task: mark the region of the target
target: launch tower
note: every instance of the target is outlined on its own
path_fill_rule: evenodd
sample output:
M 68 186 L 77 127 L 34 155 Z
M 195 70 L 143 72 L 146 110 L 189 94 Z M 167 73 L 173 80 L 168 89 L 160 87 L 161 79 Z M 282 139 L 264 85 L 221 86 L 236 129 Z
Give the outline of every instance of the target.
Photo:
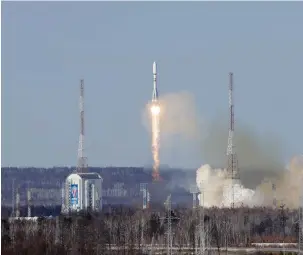
M 234 113 L 233 92 L 233 72 L 229 73 L 229 126 L 228 144 L 227 149 L 227 169 L 229 176 L 231 180 L 231 205 L 234 209 L 235 203 L 236 198 L 237 200 L 237 191 L 234 187 L 239 184 L 240 177 L 239 175 L 238 162 L 236 154 L 234 148 L 233 140 L 234 136 Z
M 66 178 L 64 188 L 62 191 L 64 198 L 62 198 L 62 213 L 69 213 L 77 211 L 86 210 L 102 210 L 102 186 L 103 178 L 97 173 L 88 173 L 87 159 L 84 155 L 84 82 L 83 78 L 80 82 L 80 132 L 78 152 L 78 162 L 75 171 Z
M 84 155 L 84 81 L 85 80 L 81 79 L 80 84 L 80 134 L 79 138 L 78 157 L 78 162 L 76 170 L 77 173 L 83 173 L 87 172 L 87 159 Z

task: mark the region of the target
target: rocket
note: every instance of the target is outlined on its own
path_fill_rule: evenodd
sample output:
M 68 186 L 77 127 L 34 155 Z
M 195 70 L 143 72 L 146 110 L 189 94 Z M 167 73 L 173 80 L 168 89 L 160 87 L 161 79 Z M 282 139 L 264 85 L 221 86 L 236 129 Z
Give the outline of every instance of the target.
M 153 65 L 153 87 L 152 98 L 152 102 L 156 102 L 158 101 L 158 97 L 157 82 L 157 69 L 156 62 L 154 62 Z

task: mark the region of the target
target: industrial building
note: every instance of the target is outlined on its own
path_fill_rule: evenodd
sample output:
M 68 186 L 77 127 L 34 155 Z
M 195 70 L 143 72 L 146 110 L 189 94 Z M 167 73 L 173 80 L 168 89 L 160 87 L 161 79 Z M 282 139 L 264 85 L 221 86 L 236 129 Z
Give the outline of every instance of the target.
M 97 211 L 102 210 L 102 185 L 103 179 L 99 174 L 95 173 L 72 173 L 66 178 L 65 185 L 65 195 L 64 208 L 62 208 L 62 212 L 75 212 L 85 210 L 90 210 Z

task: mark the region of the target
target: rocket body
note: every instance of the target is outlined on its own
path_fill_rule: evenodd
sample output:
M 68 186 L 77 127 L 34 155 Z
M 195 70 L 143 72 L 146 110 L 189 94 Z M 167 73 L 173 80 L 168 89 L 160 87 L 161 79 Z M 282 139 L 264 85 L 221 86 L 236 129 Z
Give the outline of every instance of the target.
M 153 85 L 152 100 L 150 109 L 151 113 L 152 135 L 152 152 L 154 161 L 153 170 L 153 180 L 157 182 L 160 178 L 159 171 L 159 166 L 160 162 L 159 157 L 159 149 L 160 127 L 160 106 L 158 100 L 157 79 L 157 71 L 156 62 L 154 62 L 153 65 Z
M 154 62 L 153 65 L 153 87 L 152 98 L 152 102 L 156 103 L 157 101 L 158 103 L 158 97 L 157 82 L 157 69 L 156 62 Z

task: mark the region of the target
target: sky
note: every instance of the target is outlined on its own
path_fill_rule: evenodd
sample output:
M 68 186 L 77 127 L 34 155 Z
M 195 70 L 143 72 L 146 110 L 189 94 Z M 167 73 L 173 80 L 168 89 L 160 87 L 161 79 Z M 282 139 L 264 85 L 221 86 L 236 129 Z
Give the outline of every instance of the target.
M 194 95 L 197 110 L 206 121 L 211 121 L 221 112 L 228 111 L 228 72 L 234 72 L 235 84 L 236 119 L 252 127 L 258 132 L 275 134 L 283 143 L 285 162 L 294 154 L 303 154 L 303 131 L 302 107 L 303 87 L 302 69 L 303 63 L 303 2 L 136 2 L 2 2 L 2 8 L 2 156 L 2 166 L 35 166 L 40 167 L 76 165 L 79 134 L 79 84 L 82 77 L 85 83 L 85 147 L 89 165 L 96 166 L 142 166 L 151 163 L 150 134 L 142 123 L 142 111 L 152 95 L 152 63 L 157 60 L 158 66 L 160 95 L 184 91 Z M 203 161 L 203 153 L 194 142 L 173 141 L 169 149 L 160 151 L 162 164 L 187 168 L 198 168 Z

